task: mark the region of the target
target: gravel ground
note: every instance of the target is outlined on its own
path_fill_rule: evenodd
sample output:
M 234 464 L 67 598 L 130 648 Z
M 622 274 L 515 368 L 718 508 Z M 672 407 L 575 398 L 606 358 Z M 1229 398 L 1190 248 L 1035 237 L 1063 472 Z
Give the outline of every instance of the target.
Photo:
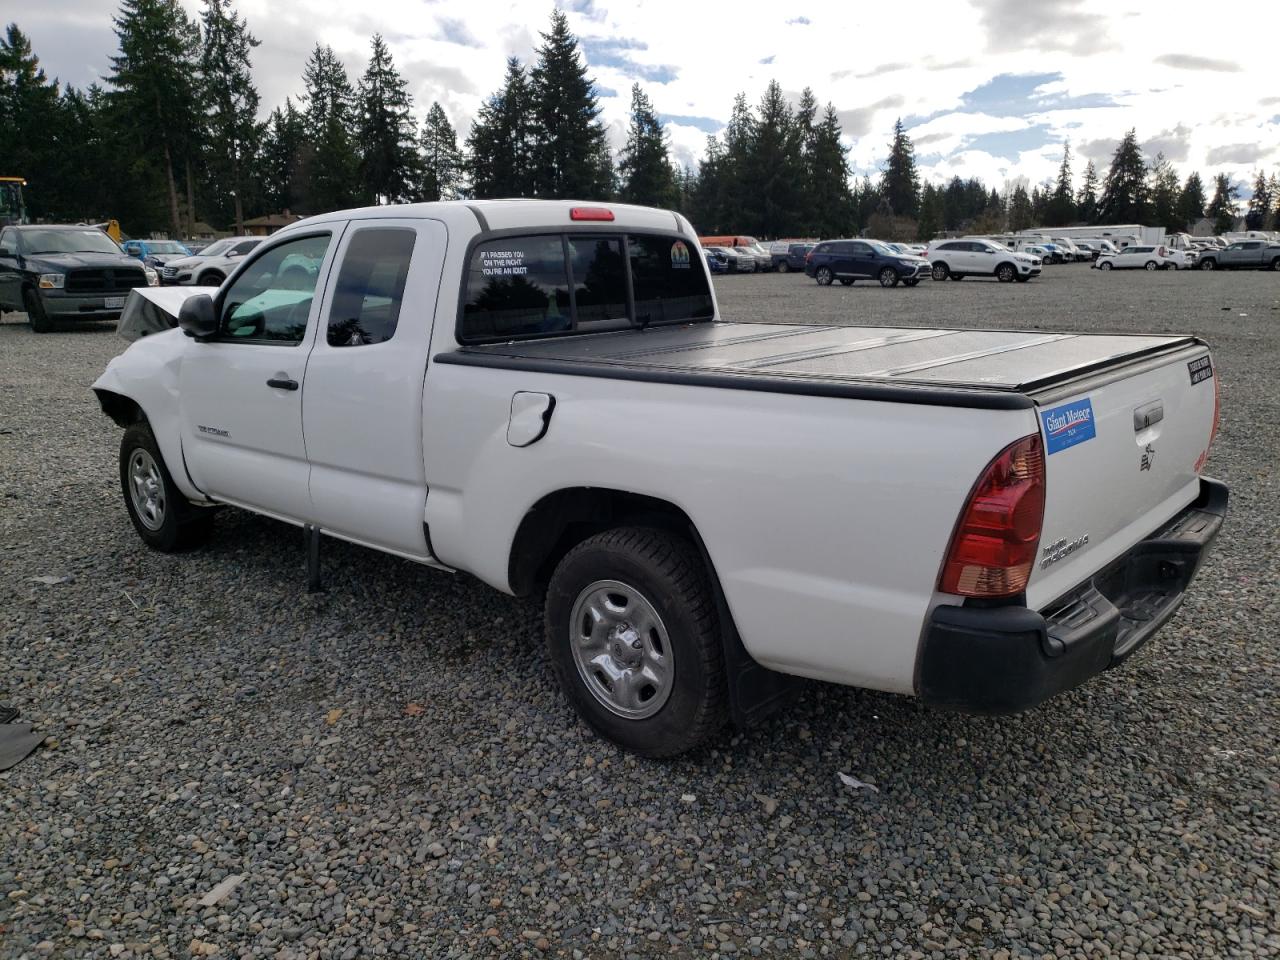
M 916 289 L 820 288 L 799 276 L 730 277 L 717 283 L 725 315 L 741 319 L 1198 332 L 1214 343 L 1226 414 L 1208 471 L 1233 485 L 1232 514 L 1225 534 L 1178 618 L 1125 666 L 1024 716 L 993 719 L 936 714 L 903 697 L 818 685 L 764 726 L 672 763 L 640 762 L 591 737 L 569 712 L 533 639 L 537 611 L 477 583 L 350 546 L 326 541 L 327 594 L 306 595 L 301 534 L 273 521 L 228 510 L 204 551 L 170 558 L 144 550 L 127 521 L 115 477 L 119 430 L 99 413 L 87 387 L 122 342 L 104 328 L 36 337 L 11 314 L 0 325 L 0 700 L 16 705 L 52 739 L 0 779 L 0 955 L 300 958 L 518 956 L 1254 957 L 1280 954 L 1280 870 L 1277 671 L 1280 406 L 1280 278 L 1269 274 L 1106 274 L 1067 265 L 1028 285 L 926 282 Z M 840 771 L 877 785 L 878 793 L 841 785 Z

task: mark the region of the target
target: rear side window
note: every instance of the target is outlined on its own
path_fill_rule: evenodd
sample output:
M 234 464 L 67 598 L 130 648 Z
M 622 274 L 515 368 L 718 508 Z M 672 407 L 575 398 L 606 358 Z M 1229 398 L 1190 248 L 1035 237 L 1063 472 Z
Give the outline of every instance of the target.
M 569 331 L 572 326 L 568 276 L 563 239 L 558 235 L 498 239 L 481 243 L 473 251 L 467 279 L 467 297 L 464 307 L 464 333 L 468 338 L 501 339 Z
M 413 230 L 398 228 L 365 228 L 357 231 L 349 242 L 339 273 L 328 320 L 327 341 L 333 347 L 359 346 L 386 342 L 394 336 L 400 312 L 416 235 Z
M 670 236 L 632 235 L 627 239 L 635 302 L 635 321 L 640 324 L 677 322 L 712 318 L 714 311 L 708 277 L 691 253 L 688 244 L 682 239 Z

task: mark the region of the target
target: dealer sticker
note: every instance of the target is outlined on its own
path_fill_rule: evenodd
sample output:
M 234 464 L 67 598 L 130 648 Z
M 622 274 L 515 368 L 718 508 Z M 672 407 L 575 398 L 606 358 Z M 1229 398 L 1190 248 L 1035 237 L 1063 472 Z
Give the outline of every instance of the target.
M 1191 384 L 1194 385 L 1204 381 L 1213 377 L 1213 370 L 1210 356 L 1203 356 L 1188 363 Z
M 1042 411 L 1041 416 L 1046 440 L 1047 454 L 1051 455 L 1062 450 L 1093 439 L 1096 435 L 1093 412 L 1090 399 L 1086 398 L 1081 400 Z

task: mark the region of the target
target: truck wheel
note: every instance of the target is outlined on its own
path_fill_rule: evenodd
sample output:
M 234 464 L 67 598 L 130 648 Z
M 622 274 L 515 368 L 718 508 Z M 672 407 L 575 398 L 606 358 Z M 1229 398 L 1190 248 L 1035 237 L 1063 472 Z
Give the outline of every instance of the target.
M 1006 263 L 999 266 L 996 271 L 996 276 L 999 282 L 1006 283 L 1014 281 L 1017 275 L 1016 268 L 1011 264 Z
M 854 279 L 850 278 L 841 278 L 840 281 L 841 285 L 845 286 L 849 286 L 854 283 Z
M 1214 259 L 1210 258 L 1201 261 L 1199 267 L 1202 270 L 1212 270 L 1216 269 L 1216 263 Z
M 607 531 L 583 541 L 565 556 L 551 577 L 546 596 L 545 625 L 548 653 L 559 683 L 583 720 L 602 736 L 641 756 L 658 758 L 676 756 L 703 743 L 723 726 L 727 716 L 727 693 L 720 631 L 710 582 L 700 555 L 685 538 L 654 528 L 630 527 Z
M 54 328 L 35 290 L 28 289 L 23 291 L 23 301 L 30 327 L 34 333 L 45 333 L 52 332 Z
M 886 288 L 895 287 L 899 281 L 899 277 L 897 271 L 890 267 L 885 267 L 879 272 L 878 277 L 880 285 Z
M 817 269 L 815 273 L 815 279 L 819 285 L 827 286 L 831 284 L 835 278 L 833 271 L 829 268 L 824 266 Z
M 217 271 L 209 271 L 200 275 L 197 281 L 197 285 L 204 286 L 220 286 L 225 279 L 224 275 Z
M 948 265 L 944 263 L 935 263 L 932 267 L 931 274 L 934 281 L 942 281 L 947 279 L 950 273 Z
M 119 464 L 121 487 L 128 513 L 139 536 L 147 545 L 162 552 L 173 552 L 197 545 L 207 538 L 212 524 L 212 512 L 191 505 L 174 483 L 147 423 L 135 423 L 126 428 L 121 442 Z

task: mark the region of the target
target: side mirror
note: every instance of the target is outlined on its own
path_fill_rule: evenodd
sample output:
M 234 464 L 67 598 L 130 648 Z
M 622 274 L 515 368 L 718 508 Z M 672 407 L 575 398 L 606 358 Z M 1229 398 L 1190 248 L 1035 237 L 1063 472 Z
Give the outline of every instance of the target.
M 190 297 L 182 304 L 178 316 L 178 325 L 186 335 L 198 341 L 209 339 L 217 332 L 217 319 L 212 298 L 206 294 L 198 294 Z
M 233 249 L 227 253 L 227 258 L 236 258 L 242 255 L 241 254 L 240 251 Z

